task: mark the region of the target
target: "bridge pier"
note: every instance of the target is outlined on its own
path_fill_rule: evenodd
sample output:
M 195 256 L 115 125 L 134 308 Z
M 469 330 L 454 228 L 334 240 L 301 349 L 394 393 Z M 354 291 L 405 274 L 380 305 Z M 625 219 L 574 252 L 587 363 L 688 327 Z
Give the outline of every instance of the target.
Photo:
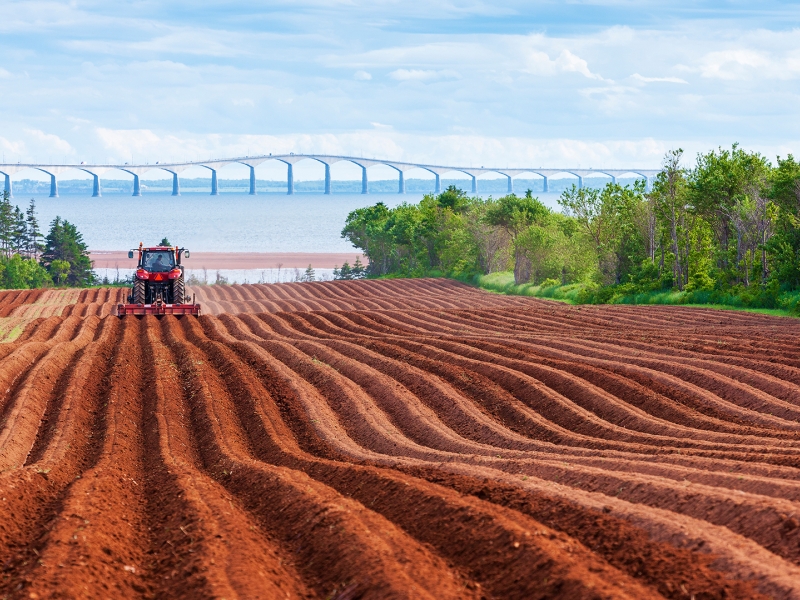
M 405 186 L 404 175 L 403 171 L 399 171 L 399 186 L 398 193 L 401 194 L 405 194 Z
M 578 177 L 578 189 L 582 189 L 583 187 L 583 177 L 579 176 Z
M 645 191 L 649 193 L 650 192 L 652 191 L 652 180 L 653 178 L 645 176 Z
M 615 176 L 611 175 L 612 184 L 616 184 L 617 182 L 617 180 Z
M 368 194 L 368 183 L 367 168 L 364 166 L 362 166 L 362 189 L 361 193 L 364 194 Z
M 93 179 L 93 190 L 92 197 L 102 197 L 99 175 L 92 173 Z
M 217 171 L 213 169 L 211 171 L 212 176 L 211 183 L 211 195 L 215 196 L 219 195 L 218 186 Z
M 172 196 L 180 196 L 179 180 L 177 171 L 172 173 L 173 177 L 173 187 Z
M 293 167 L 292 163 L 287 163 L 288 168 L 287 171 L 287 195 L 293 195 L 294 193 Z
M 50 174 L 51 180 L 51 187 L 49 197 L 59 197 L 58 190 L 56 174 Z
M 437 172 L 435 175 L 435 193 L 440 195 L 441 191 L 441 185 L 440 176 Z
M 511 176 L 507 174 L 508 180 L 508 186 L 507 193 L 509 194 L 513 194 L 514 192 L 513 180 Z
M 5 174 L 4 180 L 5 179 L 4 191 L 8 193 L 8 198 L 13 198 L 12 182 L 9 174 Z
M 331 182 L 330 165 L 326 163 L 325 166 L 325 194 L 331 194 Z
M 543 177 L 543 193 L 547 193 L 549 191 L 548 178 L 549 177 Z
M 249 164 L 248 166 L 250 170 L 249 179 L 249 195 L 256 195 L 256 182 L 255 167 Z
M 136 197 L 141 196 L 142 196 L 140 185 L 140 179 L 138 174 L 133 174 L 134 178 L 133 192 L 132 196 Z
M 478 189 L 477 182 L 477 177 L 473 175 L 472 178 L 472 188 L 471 193 L 476 194 L 477 194 Z

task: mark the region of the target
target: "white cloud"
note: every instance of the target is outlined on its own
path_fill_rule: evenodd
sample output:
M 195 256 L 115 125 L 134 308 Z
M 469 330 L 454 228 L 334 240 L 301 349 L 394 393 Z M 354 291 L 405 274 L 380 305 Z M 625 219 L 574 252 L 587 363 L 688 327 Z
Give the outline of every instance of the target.
M 761 78 L 778 79 L 794 79 L 800 76 L 800 58 L 793 56 L 776 57 L 764 52 L 749 50 L 715 52 L 707 54 L 700 62 L 700 72 L 705 77 L 734 80 L 735 79 Z
M 630 78 L 646 83 L 662 82 L 666 83 L 687 84 L 689 82 L 681 78 L 675 77 L 647 77 L 643 76 L 638 73 L 634 73 Z
M 56 135 L 46 133 L 40 130 L 34 129 L 25 129 L 25 133 L 33 139 L 39 142 L 39 146 L 53 154 L 73 154 L 73 149 L 70 143 Z
M 459 74 L 452 70 L 442 70 L 438 71 L 434 70 L 408 69 L 398 69 L 389 73 L 389 77 L 398 81 L 432 81 L 442 79 L 456 79 L 461 78 Z
M 0 68 L 0 78 L 9 78 L 11 77 L 11 73 L 7 70 L 3 68 Z
M 598 79 L 604 79 L 596 74 L 592 73 L 589 69 L 587 61 L 575 55 L 568 50 L 563 50 L 555 61 L 555 63 L 561 71 L 570 72 L 577 72 L 589 78 Z
M 372 75 L 368 72 L 363 70 L 359 70 L 354 73 L 354 79 L 361 81 L 367 81 L 372 79 Z

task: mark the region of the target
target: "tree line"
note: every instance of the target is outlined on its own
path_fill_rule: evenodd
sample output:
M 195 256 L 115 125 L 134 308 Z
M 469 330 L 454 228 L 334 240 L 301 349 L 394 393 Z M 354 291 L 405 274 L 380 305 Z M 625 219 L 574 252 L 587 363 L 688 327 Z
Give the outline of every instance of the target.
M 41 232 L 36 210 L 35 200 L 31 199 L 28 208 L 24 211 L 11 203 L 8 192 L 4 192 L 0 205 L 0 289 L 24 289 L 44 287 L 53 285 L 79 287 L 96 283 L 87 247 L 75 225 L 57 216 L 51 223 L 47 236 Z
M 608 184 L 601 189 L 571 187 L 559 197 L 560 210 L 550 209 L 528 191 L 523 197 L 512 194 L 494 199 L 471 198 L 453 186 L 438 195 L 427 195 L 417 204 L 405 203 L 390 209 L 382 203 L 350 212 L 341 234 L 368 257 L 367 274 L 372 277 L 448 275 L 462 278 L 502 271 L 513 271 L 515 284 L 533 283 L 542 287 L 580 285 L 582 302 L 602 302 L 670 290 L 681 293 L 685 301 L 712 301 L 735 297 L 739 303 L 757 306 L 778 306 L 787 293 L 800 290 L 800 164 L 791 155 L 772 164 L 760 154 L 734 146 L 699 154 L 693 164 L 685 167 L 683 150 L 669 151 L 649 191 L 641 180 L 631 185 Z

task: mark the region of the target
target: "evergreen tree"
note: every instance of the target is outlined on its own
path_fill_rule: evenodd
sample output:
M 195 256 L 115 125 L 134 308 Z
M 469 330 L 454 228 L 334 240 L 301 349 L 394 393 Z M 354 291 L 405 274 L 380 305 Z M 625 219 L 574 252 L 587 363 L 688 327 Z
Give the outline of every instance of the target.
M 3 193 L 2 203 L 0 201 L 0 250 L 5 258 L 9 258 L 12 252 L 12 245 L 14 225 L 14 217 L 13 210 L 8 192 Z
M 172 246 L 167 237 L 165 237 L 167 236 L 163 237 L 161 241 L 158 245 L 161 246 L 165 246 L 170 247 Z
M 345 261 L 341 269 L 335 267 L 333 271 L 333 276 L 335 280 L 349 280 L 353 279 L 353 275 L 351 266 L 349 265 L 348 261 Z
M 11 244 L 13 253 L 21 255 L 25 254 L 27 243 L 27 225 L 25 215 L 18 206 L 15 206 L 13 214 L 13 225 L 11 238 Z
M 311 282 L 316 280 L 315 274 L 315 270 L 313 269 L 311 264 L 309 264 L 302 278 L 302 281 Z
M 354 264 L 351 269 L 351 279 L 361 279 L 365 277 L 367 273 L 367 269 L 360 260 L 360 257 L 357 256 Z
M 31 198 L 29 206 L 25 214 L 27 238 L 26 243 L 26 253 L 29 258 L 37 260 L 43 249 L 41 241 L 42 236 L 36 214 L 35 200 Z
M 49 232 L 45 240 L 45 248 L 40 262 L 50 273 L 53 278 L 60 283 L 76 287 L 91 285 L 95 278 L 89 257 L 88 248 L 84 242 L 82 236 L 77 230 L 76 226 L 57 216 L 53 221 Z M 65 272 L 64 262 L 69 263 L 69 269 Z

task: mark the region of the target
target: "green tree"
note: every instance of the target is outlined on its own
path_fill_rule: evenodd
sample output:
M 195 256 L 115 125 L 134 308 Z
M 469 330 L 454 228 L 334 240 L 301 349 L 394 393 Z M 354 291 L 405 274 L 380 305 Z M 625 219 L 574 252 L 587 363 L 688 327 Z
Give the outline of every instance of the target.
M 55 259 L 50 264 L 49 272 L 55 281 L 57 285 L 62 285 L 67 282 L 71 268 L 71 264 L 67 260 Z
M 778 158 L 778 164 L 771 174 L 768 195 L 775 207 L 775 232 L 765 245 L 772 268 L 770 274 L 771 278 L 779 285 L 794 289 L 800 288 L 800 164 L 790 155 L 785 159 Z
M 167 237 L 163 237 L 161 241 L 158 245 L 160 246 L 164 246 L 171 247 L 172 245 L 169 241 Z
M 690 237 L 692 218 L 689 205 L 688 188 L 685 171 L 680 164 L 683 153 L 682 149 L 667 152 L 660 172 L 656 178 L 650 196 L 654 201 L 657 219 L 662 223 L 668 237 L 673 260 L 673 281 L 681 291 L 688 282 L 689 276 L 688 264 L 690 248 Z
M 514 271 L 515 283 L 520 284 L 528 281 L 530 277 L 530 262 L 523 247 L 517 243 L 519 235 L 538 220 L 545 220 L 549 214 L 550 210 L 529 192 L 525 197 L 520 198 L 513 194 L 502 197 L 495 201 L 489 203 L 484 218 L 488 224 L 497 226 L 502 228 L 509 234 L 514 252 Z
M 386 231 L 385 226 L 390 214 L 389 210 L 381 201 L 374 206 L 356 209 L 348 214 L 341 236 L 349 241 L 353 246 L 362 250 L 369 261 L 368 271 L 372 275 L 382 275 L 388 273 L 391 265 L 393 246 L 391 235 Z
M 58 283 L 76 287 L 91 285 L 95 280 L 87 246 L 84 242 L 82 236 L 74 225 L 57 216 L 52 222 L 50 230 L 45 240 L 45 248 L 41 258 L 41 263 Z M 69 269 L 64 277 L 62 277 L 63 262 L 69 263 Z M 54 261 L 64 261 L 55 266 Z
M 25 213 L 27 239 L 26 240 L 26 253 L 27 257 L 32 259 L 37 260 L 43 250 L 43 246 L 41 241 L 42 237 L 36 212 L 35 200 L 31 198 L 29 206 Z
M 14 211 L 10 200 L 10 196 L 8 192 L 4 191 L 2 199 L 0 202 L 0 251 L 3 256 L 7 258 L 11 256 L 13 250 L 14 230 L 15 225 L 14 216 Z
M 19 254 L 14 254 L 11 258 L 4 261 L 2 271 L 2 283 L 4 288 L 9 289 L 27 289 L 45 287 L 53 282 L 48 272 L 33 259 L 25 259 Z
M 730 150 L 720 148 L 716 151 L 698 155 L 696 167 L 689 173 L 689 196 L 693 211 L 711 225 L 716 237 L 716 266 L 719 271 L 717 278 L 720 284 L 724 286 L 746 280 L 747 276 L 743 258 L 745 251 L 745 219 L 741 215 L 755 195 L 764 196 L 770 171 L 769 162 L 759 154 L 744 151 L 735 143 Z

